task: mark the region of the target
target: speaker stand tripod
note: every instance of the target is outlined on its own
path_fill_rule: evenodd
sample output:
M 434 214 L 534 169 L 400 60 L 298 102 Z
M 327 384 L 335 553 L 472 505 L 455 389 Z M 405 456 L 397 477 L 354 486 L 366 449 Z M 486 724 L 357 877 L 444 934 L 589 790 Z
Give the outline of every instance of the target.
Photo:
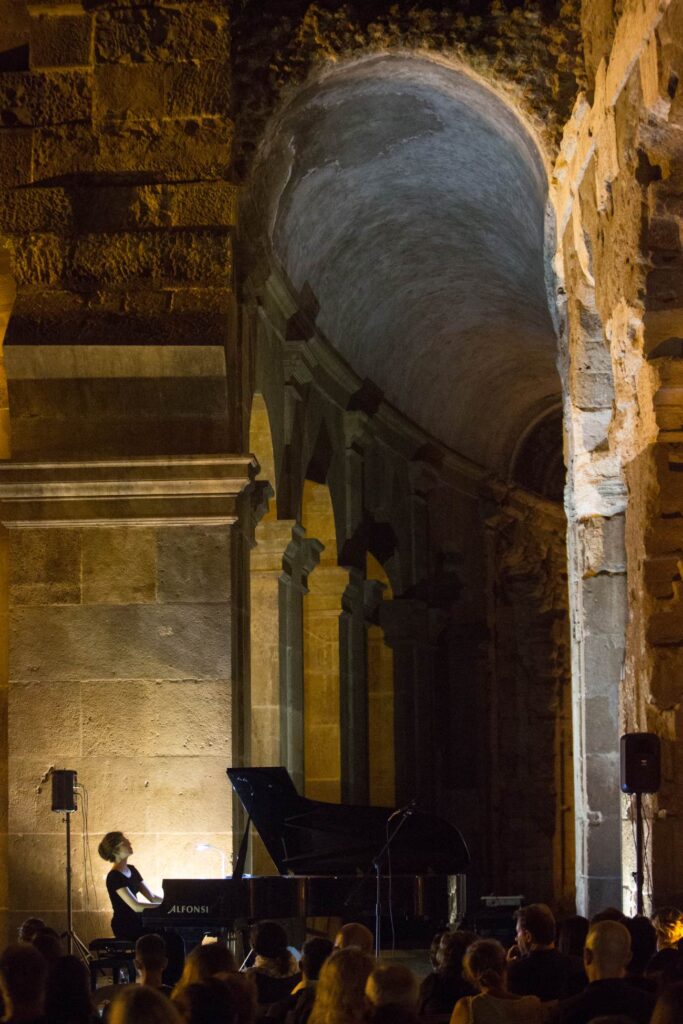
M 87 966 L 91 958 L 88 948 L 76 933 L 73 927 L 72 890 L 71 843 L 70 811 L 65 811 L 66 841 L 66 891 L 67 925 L 66 936 L 68 953 L 78 955 Z

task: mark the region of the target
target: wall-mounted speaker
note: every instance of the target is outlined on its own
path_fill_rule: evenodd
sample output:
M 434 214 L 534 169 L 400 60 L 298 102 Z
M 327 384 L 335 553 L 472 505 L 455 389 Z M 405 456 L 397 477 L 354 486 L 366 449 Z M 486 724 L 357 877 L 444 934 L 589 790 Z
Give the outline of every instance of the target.
M 630 794 L 658 792 L 661 782 L 661 751 L 659 738 L 655 733 L 629 733 L 621 736 L 621 788 L 623 792 Z
M 68 770 L 53 770 L 51 774 L 52 784 L 52 811 L 63 812 L 72 812 L 76 811 L 76 781 L 77 775 L 76 771 Z

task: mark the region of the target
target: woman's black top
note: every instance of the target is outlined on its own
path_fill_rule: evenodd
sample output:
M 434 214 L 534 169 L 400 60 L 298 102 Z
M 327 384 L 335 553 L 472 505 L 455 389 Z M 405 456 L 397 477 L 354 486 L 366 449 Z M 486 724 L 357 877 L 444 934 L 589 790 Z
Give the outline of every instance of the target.
M 127 938 L 134 939 L 140 936 L 143 930 L 140 915 L 127 905 L 116 890 L 127 887 L 134 896 L 139 892 L 142 881 L 142 877 L 139 871 L 132 865 L 128 865 L 131 876 L 127 876 L 117 869 L 110 870 L 106 879 L 106 884 L 113 910 L 113 915 L 111 925 L 115 938 Z

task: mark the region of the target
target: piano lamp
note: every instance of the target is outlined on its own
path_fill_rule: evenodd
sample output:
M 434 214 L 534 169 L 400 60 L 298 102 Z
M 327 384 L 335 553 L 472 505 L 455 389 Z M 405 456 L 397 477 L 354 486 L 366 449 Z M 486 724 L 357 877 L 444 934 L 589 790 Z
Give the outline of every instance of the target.
M 203 843 L 201 843 L 196 845 L 196 850 L 201 852 L 211 850 L 219 853 L 221 860 L 221 875 L 224 879 L 226 876 L 226 857 L 224 851 L 214 845 Z

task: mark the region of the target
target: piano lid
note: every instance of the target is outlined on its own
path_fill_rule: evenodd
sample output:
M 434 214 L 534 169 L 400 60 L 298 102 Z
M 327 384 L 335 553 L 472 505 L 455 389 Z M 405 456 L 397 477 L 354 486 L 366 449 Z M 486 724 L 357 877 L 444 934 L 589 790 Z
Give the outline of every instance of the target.
M 227 773 L 233 787 L 281 874 L 353 874 L 365 872 L 387 841 L 387 822 L 396 809 L 334 804 L 308 799 L 299 795 L 285 767 L 228 768 Z M 396 873 L 421 874 L 430 873 L 455 874 L 467 869 L 470 854 L 458 829 L 438 816 L 415 810 L 410 813 L 391 844 L 391 870 Z M 398 815 L 389 824 L 389 832 L 399 822 Z M 382 869 L 387 872 L 388 862 L 384 855 Z

